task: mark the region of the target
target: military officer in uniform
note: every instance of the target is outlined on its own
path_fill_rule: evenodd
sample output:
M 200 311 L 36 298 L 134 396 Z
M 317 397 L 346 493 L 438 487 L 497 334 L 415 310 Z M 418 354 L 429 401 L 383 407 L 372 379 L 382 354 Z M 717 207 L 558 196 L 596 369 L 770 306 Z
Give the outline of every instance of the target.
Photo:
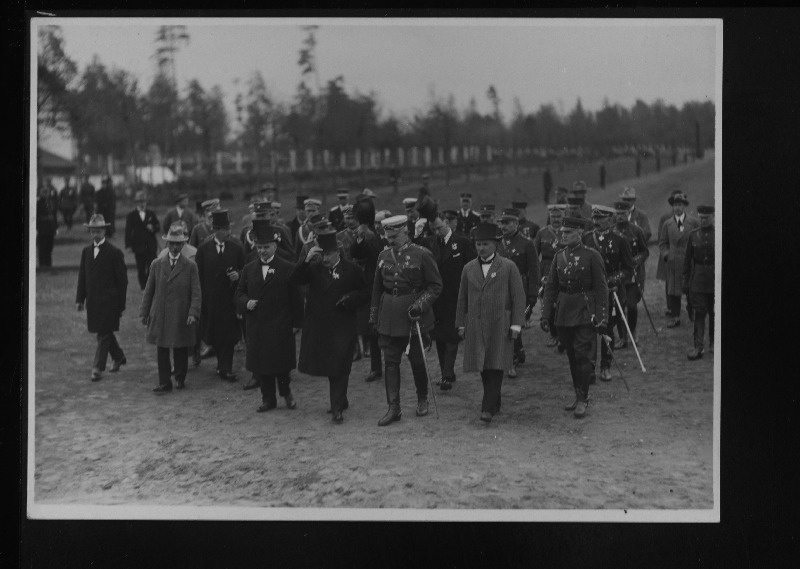
M 349 204 L 342 207 L 343 223 L 341 230 L 337 232 L 337 236 L 344 259 L 352 261 L 351 247 L 355 240 L 355 230 L 359 225 L 353 214 L 353 206 Z
M 479 215 L 471 209 L 472 201 L 472 193 L 460 193 L 461 207 L 457 214 L 457 219 L 458 223 L 456 231 L 466 236 L 470 234 L 471 231 L 481 220 Z
M 563 247 L 560 239 L 561 235 L 560 229 L 562 225 L 566 209 L 566 205 L 562 204 L 552 204 L 548 206 L 550 224 L 540 230 L 536 235 L 533 242 L 537 252 L 540 257 L 540 282 L 543 287 L 545 285 L 550 271 L 550 266 L 558 250 Z M 549 330 L 550 338 L 546 345 L 549 347 L 555 347 L 558 343 L 557 331 L 552 316 L 549 322 Z
M 344 226 L 343 208 L 348 205 L 349 193 L 345 189 L 337 191 L 338 204 L 331 209 L 328 215 L 328 219 L 336 231 L 342 230 Z
M 625 311 L 628 324 L 634 340 L 638 345 L 638 338 L 636 332 L 638 317 L 638 304 L 642 298 L 645 282 L 645 263 L 649 255 L 649 251 L 645 234 L 641 228 L 630 221 L 629 215 L 632 204 L 627 201 L 619 201 L 615 203 L 616 221 L 616 230 L 626 238 L 630 247 L 633 264 L 633 275 L 632 279 L 624 283 L 625 293 Z M 627 347 L 628 343 L 627 333 L 621 318 L 617 322 L 617 327 L 620 338 L 614 346 L 615 350 Z
M 498 254 L 513 261 L 517 267 L 521 276 L 525 293 L 526 305 L 532 308 L 536 304 L 539 281 L 539 262 L 537 252 L 532 240 L 523 236 L 519 230 L 519 210 L 512 208 L 502 210 L 500 221 L 502 233 L 502 238 L 498 244 L 497 249 Z M 525 362 L 526 357 L 521 338 L 521 333 L 514 340 L 514 354 L 511 367 L 507 374 L 511 378 L 517 377 L 516 366 Z
M 607 335 L 611 338 L 610 343 L 614 342 L 614 328 L 622 317 L 613 296 L 615 292 L 620 303 L 624 308 L 626 301 L 624 284 L 631 281 L 634 268 L 630 247 L 627 239 L 614 229 L 615 209 L 601 205 L 594 205 L 593 210 L 593 220 L 597 229 L 583 235 L 583 241 L 585 245 L 598 251 L 604 262 L 609 294 L 608 305 L 610 305 Z M 611 381 L 610 365 L 613 356 L 607 343 L 601 342 L 601 381 Z
M 296 195 L 296 212 L 294 217 L 286 224 L 291 238 L 291 245 L 296 248 L 296 242 L 299 229 L 304 223 L 306 218 L 305 206 L 304 205 L 305 200 L 309 198 L 309 196 L 303 195 Z
M 311 198 L 304 200 L 305 220 L 298 230 L 295 236 L 295 243 L 296 257 L 299 258 L 302 247 L 307 243 L 313 239 L 313 229 L 310 221 L 310 217 L 318 213 L 321 206 L 321 201 Z
M 213 238 L 213 230 L 211 221 L 212 217 L 212 212 L 220 209 L 220 200 L 216 198 L 202 201 L 201 206 L 204 216 L 203 221 L 197 224 L 191 229 L 191 233 L 189 239 L 189 244 L 196 248 L 209 239 Z
M 532 240 L 541 228 L 536 223 L 528 219 L 526 210 L 527 206 L 527 202 L 512 202 L 511 207 L 519 210 L 519 233 L 524 237 Z
M 567 188 L 562 186 L 558 186 L 555 190 L 555 205 L 565 205 L 566 207 L 567 202 L 568 192 Z M 548 215 L 545 224 L 550 226 L 551 222 L 548 209 Z
M 646 240 L 646 244 L 650 243 L 652 235 L 649 219 L 646 213 L 636 206 L 636 190 L 632 187 L 625 187 L 619 196 L 622 201 L 628 202 L 631 206 L 628 211 L 627 218 L 630 223 L 640 228 L 643 232 Z
M 690 231 L 683 267 L 683 292 L 689 296 L 694 310 L 694 348 L 687 356 L 689 360 L 696 360 L 702 358 L 704 351 L 704 338 L 706 313 L 709 317 L 709 344 L 712 354 L 714 343 L 714 301 L 715 287 L 714 262 L 715 258 L 714 211 L 714 206 L 702 205 L 697 208 L 700 227 Z
M 579 218 L 566 217 L 560 230 L 565 247 L 557 253 L 551 267 L 545 288 L 541 324 L 543 330 L 549 331 L 549 322 L 553 311 L 560 342 L 566 349 L 576 397 L 574 401 L 566 406 L 564 410 L 573 410 L 575 417 L 583 417 L 587 411 L 589 385 L 595 364 L 597 333 L 605 334 L 607 329 L 608 300 L 609 296 L 604 263 L 600 253 L 584 246 L 582 242 L 583 224 Z
M 586 202 L 586 195 L 589 189 L 585 182 L 581 181 L 578 181 L 573 184 L 572 195 L 581 199 L 580 209 L 581 215 L 584 219 L 590 219 L 593 211 L 592 205 Z
M 585 217 L 583 214 L 582 207 L 584 203 L 582 198 L 575 196 L 569 196 L 567 199 L 567 207 L 566 216 L 571 217 L 580 218 L 583 225 L 583 229 L 585 232 L 594 230 L 594 225 L 590 217 Z
M 384 377 L 389 410 L 379 421 L 379 426 L 386 426 L 401 418 L 400 397 L 400 365 L 401 355 L 410 343 L 408 355 L 415 383 L 418 400 L 416 414 L 421 417 L 428 414 L 428 381 L 423 353 L 416 331 L 417 321 L 423 334 L 423 342 L 429 345 L 428 331 L 435 325 L 432 306 L 442 291 L 442 279 L 430 250 L 410 242 L 406 215 L 385 218 L 382 223 L 389 246 L 379 254 L 373 286 L 370 315 L 370 323 L 375 324 L 385 361 Z
M 489 223 L 494 224 L 496 223 L 494 218 L 495 212 L 495 204 L 483 204 L 481 206 L 479 215 L 480 223 Z M 475 230 L 477 226 L 474 226 L 470 231 L 467 236 L 475 243 Z
M 415 234 L 415 229 L 416 223 L 419 219 L 419 213 L 416 207 L 418 200 L 417 198 L 405 198 L 402 201 L 406 214 L 408 231 L 409 236 L 413 238 Z

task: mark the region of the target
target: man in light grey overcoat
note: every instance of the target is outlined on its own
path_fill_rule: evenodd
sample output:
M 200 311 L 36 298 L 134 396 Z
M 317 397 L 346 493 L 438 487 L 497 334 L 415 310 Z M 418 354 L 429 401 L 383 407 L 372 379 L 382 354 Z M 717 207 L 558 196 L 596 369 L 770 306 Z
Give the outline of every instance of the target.
M 495 224 L 481 223 L 476 228 L 474 234 L 478 257 L 465 265 L 461 277 L 456 314 L 456 326 L 461 337 L 465 338 L 463 368 L 464 372 L 480 371 L 484 389 L 480 421 L 491 422 L 493 415 L 499 411 L 502 380 L 505 371 L 511 368 L 515 340 L 520 334 L 525 318 L 526 297 L 521 276 L 515 262 L 496 254 L 497 243 L 501 236 Z
M 162 237 L 167 243 L 169 254 L 152 261 L 140 308 L 141 323 L 147 326 L 146 342 L 157 345 L 159 384 L 153 391 L 160 394 L 172 391 L 170 348 L 173 352 L 175 377 L 178 390 L 184 388 L 188 365 L 188 352 L 196 343 L 198 331 L 197 327 L 201 306 L 201 291 L 197 265 L 181 253 L 188 238 L 179 222 L 171 226 L 167 235 Z

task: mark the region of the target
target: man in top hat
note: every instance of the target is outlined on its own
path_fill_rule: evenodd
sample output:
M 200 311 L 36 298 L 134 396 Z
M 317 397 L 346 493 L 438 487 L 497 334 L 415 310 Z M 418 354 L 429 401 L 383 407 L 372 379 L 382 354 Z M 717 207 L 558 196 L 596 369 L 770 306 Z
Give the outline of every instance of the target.
M 441 212 L 441 216 L 450 229 L 455 233 L 467 237 L 466 235 L 458 231 L 459 225 L 459 221 L 458 214 L 457 210 L 444 210 Z
M 277 225 L 275 222 L 277 215 L 272 206 L 272 202 L 264 201 L 259 201 L 254 204 L 253 213 L 253 221 L 246 227 L 242 228 L 240 240 L 243 246 L 247 263 L 256 257 L 253 229 L 255 220 L 268 220 L 276 235 L 278 247 L 278 254 L 282 257 L 291 262 L 295 261 L 294 251 L 290 243 L 290 238 L 287 232 Z
M 449 390 L 456 379 L 454 368 L 460 339 L 455 325 L 456 311 L 462 271 L 465 265 L 476 257 L 474 245 L 466 236 L 455 233 L 451 226 L 441 218 L 437 217 L 429 223 L 434 234 L 422 244 L 432 252 L 442 279 L 442 291 L 432 306 L 435 320 L 431 336 L 435 341 L 441 373 L 440 389 Z
M 305 221 L 299 228 L 297 233 L 295 236 L 295 248 L 297 252 L 307 243 L 313 239 L 313 230 L 312 223 L 310 220 L 312 216 L 319 213 L 319 209 L 321 206 L 321 201 L 316 199 L 311 198 L 304 200 Z
M 590 219 L 592 214 L 592 205 L 586 202 L 586 195 L 589 189 L 586 183 L 582 181 L 577 181 L 573 184 L 572 195 L 581 199 L 580 211 L 583 218 Z
M 540 227 L 534 222 L 527 219 L 527 214 L 526 210 L 528 203 L 521 200 L 521 202 L 512 202 L 512 208 L 519 210 L 519 231 L 522 236 L 528 239 L 533 239 L 540 229 Z
M 633 278 L 624 282 L 625 294 L 625 316 L 634 339 L 638 344 L 638 338 L 636 331 L 638 320 L 638 304 L 641 300 L 645 284 L 645 263 L 649 255 L 649 250 L 646 237 L 642 229 L 629 220 L 629 215 L 632 204 L 627 201 L 616 201 L 615 205 L 616 219 L 616 231 L 626 238 L 630 247 L 633 265 Z M 628 339 L 624 324 L 621 318 L 616 322 L 620 338 L 613 348 L 618 349 L 627 347 Z
M 496 247 L 498 254 L 513 261 L 518 269 L 522 279 L 526 303 L 531 308 L 536 305 L 539 282 L 539 262 L 537 252 L 532 240 L 523 236 L 519 229 L 519 210 L 511 207 L 502 211 L 500 222 L 502 237 Z M 525 352 L 522 344 L 521 333 L 514 340 L 514 354 L 508 374 L 510 378 L 517 377 L 516 366 L 525 362 Z
M 203 341 L 215 350 L 217 358 L 217 373 L 222 380 L 233 382 L 237 379 L 232 370 L 234 347 L 241 337 L 241 331 L 234 301 L 234 296 L 241 271 L 244 265 L 244 251 L 237 239 L 231 237 L 229 213 L 226 209 L 212 211 L 213 239 L 207 241 L 198 248 L 196 259 L 200 277 L 202 297 L 201 320 L 201 330 Z
M 615 229 L 616 212 L 614 208 L 601 205 L 594 205 L 592 217 L 596 229 L 583 235 L 583 243 L 588 247 L 597 250 L 603 258 L 609 295 L 608 303 L 610 307 L 609 311 L 607 335 L 613 347 L 614 339 L 614 327 L 620 323 L 622 316 L 612 295 L 616 294 L 621 306 L 626 307 L 626 291 L 625 284 L 632 281 L 634 266 L 630 246 L 626 238 Z M 601 342 L 601 373 L 600 377 L 602 381 L 611 381 L 611 376 L 610 368 L 613 355 L 606 342 Z
M 471 231 L 481 220 L 480 216 L 471 209 L 472 201 L 472 193 L 460 193 L 461 207 L 458 213 L 458 221 L 457 232 L 466 236 L 470 234 Z
M 477 257 L 465 265 L 461 275 L 455 322 L 459 335 L 465 339 L 463 366 L 463 372 L 480 371 L 484 390 L 480 417 L 481 421 L 490 422 L 501 406 L 501 388 L 504 372 L 513 366 L 512 362 L 515 342 L 520 335 L 525 316 L 525 295 L 521 276 L 514 262 L 498 254 L 497 249 L 501 234 L 495 224 L 481 223 L 475 229 Z
M 197 223 L 197 219 L 193 211 L 188 208 L 188 195 L 184 193 L 179 195 L 175 199 L 175 208 L 169 210 L 164 218 L 162 226 L 168 228 L 177 221 L 185 220 L 191 236 L 192 230 Z
M 648 217 L 646 213 L 636 206 L 637 197 L 635 188 L 631 187 L 624 187 L 620 195 L 621 200 L 630 204 L 630 208 L 627 215 L 628 221 L 642 230 L 646 239 L 646 243 L 649 244 L 652 237 L 652 233 Z
M 704 351 L 704 338 L 706 313 L 709 317 L 709 343 L 712 353 L 714 349 L 714 326 L 715 264 L 714 206 L 706 205 L 701 205 L 697 207 L 700 227 L 690 231 L 684 260 L 683 275 L 683 292 L 690 298 L 694 311 L 694 332 L 693 336 L 694 348 L 687 356 L 689 360 L 696 360 L 702 358 Z
M 604 262 L 599 252 L 584 246 L 582 242 L 583 224 L 579 218 L 566 217 L 560 229 L 562 242 L 565 246 L 558 251 L 551 266 L 545 287 L 541 320 L 542 329 L 549 332 L 549 322 L 553 316 L 558 330 L 559 342 L 565 347 L 576 397 L 573 402 L 565 406 L 565 410 L 572 410 L 577 418 L 583 417 L 587 411 L 589 386 L 595 365 L 597 334 L 607 334 L 609 296 Z
M 288 409 L 297 408 L 290 386 L 290 371 L 296 367 L 295 332 L 302 326 L 303 312 L 302 300 L 297 287 L 289 281 L 295 265 L 276 256 L 277 246 L 275 228 L 259 219 L 254 228 L 254 237 L 258 258 L 247 264 L 242 271 L 236 291 L 235 297 L 238 310 L 245 315 L 247 331 L 246 369 L 251 372 L 261 389 L 262 403 L 257 412 L 265 412 L 276 408 L 277 400 L 275 390 L 277 381 L 278 393 L 283 398 Z
M 296 249 L 299 228 L 303 225 L 306 219 L 305 205 L 304 204 L 309 197 L 305 195 L 297 195 L 295 208 L 296 212 L 294 217 L 287 224 L 292 246 Z
M 549 204 L 550 193 L 552 189 L 553 183 L 552 175 L 549 164 L 543 172 L 543 176 L 542 180 L 544 192 L 544 201 L 545 205 Z
M 152 390 L 156 393 L 172 392 L 170 350 L 173 354 L 175 380 L 178 388 L 183 390 L 187 373 L 189 348 L 196 345 L 198 332 L 197 328 L 201 307 L 201 292 L 197 265 L 181 253 L 188 239 L 180 222 L 169 228 L 168 234 L 162 237 L 167 243 L 168 254 L 153 261 L 150 268 L 140 307 L 139 317 L 147 329 L 146 341 L 157 346 L 159 385 Z
M 106 237 L 110 238 L 114 236 L 115 230 L 116 196 L 113 186 L 111 176 L 107 176 L 102 180 L 100 189 L 95 194 L 95 211 L 103 216 L 105 220 L 109 223 L 106 233 Z
M 338 231 L 343 230 L 344 224 L 343 207 L 348 205 L 349 194 L 347 190 L 343 189 L 336 192 L 338 204 L 331 208 L 328 215 L 328 219 L 333 227 Z
M 423 351 L 417 333 L 417 322 L 425 344 L 429 345 L 428 331 L 434 326 L 434 315 L 431 308 L 441 292 L 442 282 L 436 263 L 430 250 L 410 242 L 406 215 L 399 215 L 384 219 L 382 223 L 389 246 L 379 254 L 373 285 L 370 315 L 370 323 L 374 324 L 379 337 L 379 343 L 385 359 L 384 379 L 389 410 L 379 422 L 379 426 L 385 426 L 401 418 L 400 397 L 400 365 L 401 355 L 409 344 L 408 357 L 412 370 L 418 400 L 416 414 L 421 417 L 428 414 L 428 381 Z
M 201 201 L 201 206 L 203 213 L 203 220 L 195 225 L 190 231 L 189 244 L 196 248 L 206 241 L 213 238 L 214 232 L 212 226 L 212 212 L 220 209 L 220 200 L 216 198 Z
M 92 382 L 100 380 L 105 369 L 108 355 L 112 358 L 111 372 L 117 372 L 127 361 L 114 333 L 119 330 L 120 319 L 126 305 L 127 275 L 123 252 L 109 243 L 106 237 L 106 230 L 110 227 L 101 214 L 95 214 L 86 225 L 94 242 L 82 249 L 78 278 L 76 298 L 77 311 L 83 311 L 86 307 L 88 332 L 97 334 L 97 345 L 91 375 Z
M 360 195 L 354 206 L 354 216 L 357 226 L 354 231 L 354 242 L 349 249 L 352 260 L 363 270 L 367 283 L 373 283 L 377 266 L 379 253 L 383 250 L 385 244 L 376 227 L 378 219 L 378 214 L 375 210 L 374 200 L 364 195 Z M 371 369 L 364 381 L 371 382 L 383 378 L 382 357 L 377 334 L 369 321 L 370 307 L 368 303 L 357 308 L 357 327 L 358 333 L 364 340 L 369 349 L 364 348 L 364 352 L 369 352 Z
M 688 198 L 681 192 L 670 198 L 672 201 L 673 215 L 666 220 L 660 230 L 659 244 L 660 258 L 663 262 L 663 272 L 656 277 L 665 280 L 668 313 L 672 319 L 667 325 L 668 329 L 680 326 L 681 299 L 683 280 L 684 259 L 690 232 L 699 227 L 699 222 L 696 218 L 686 215 L 685 208 L 689 205 Z
M 540 290 L 543 290 L 550 272 L 550 267 L 557 251 L 563 247 L 560 231 L 566 210 L 566 204 L 552 204 L 547 206 L 549 214 L 550 224 L 541 229 L 536 235 L 533 242 L 540 259 Z M 551 312 L 551 317 L 549 321 L 549 330 L 550 338 L 546 345 L 551 348 L 558 344 L 557 330 L 554 321 L 554 312 Z
M 311 215 L 307 218 L 306 223 L 310 232 L 306 241 L 295 254 L 295 260 L 305 259 L 308 253 L 311 248 L 318 245 L 317 240 L 317 235 L 321 232 L 332 228 L 332 226 L 328 220 L 323 214 L 318 212 Z
M 146 193 L 140 190 L 135 193 L 134 199 L 136 206 L 126 217 L 124 245 L 126 249 L 130 250 L 134 253 L 137 269 L 137 273 L 140 287 L 143 291 L 147 282 L 151 262 L 155 259 L 158 252 L 158 245 L 156 239 L 156 234 L 161 228 L 155 212 L 146 208 L 147 202 Z
M 343 420 L 342 412 L 349 407 L 347 390 L 352 363 L 352 357 L 357 341 L 357 308 L 370 300 L 370 290 L 361 268 L 341 256 L 335 229 L 330 229 L 317 234 L 317 246 L 311 248 L 306 257 L 298 262 L 290 280 L 294 284 L 309 285 L 298 367 L 300 372 L 315 376 L 327 376 L 329 381 L 330 407 L 333 421 L 340 424 Z
M 406 198 L 402 200 L 407 220 L 408 233 L 412 240 L 415 235 L 415 229 L 416 223 L 419 219 L 419 213 L 416 208 L 417 202 L 417 198 Z
M 569 196 L 567 199 L 567 205 L 566 216 L 578 218 L 582 220 L 583 230 L 587 232 L 595 228 L 590 216 L 585 218 L 583 212 L 583 207 L 585 204 L 583 198 L 576 196 Z
M 480 208 L 479 213 L 480 223 L 490 223 L 496 225 L 495 216 L 495 204 L 483 204 Z M 469 237 L 475 243 L 475 230 L 477 225 L 470 230 Z

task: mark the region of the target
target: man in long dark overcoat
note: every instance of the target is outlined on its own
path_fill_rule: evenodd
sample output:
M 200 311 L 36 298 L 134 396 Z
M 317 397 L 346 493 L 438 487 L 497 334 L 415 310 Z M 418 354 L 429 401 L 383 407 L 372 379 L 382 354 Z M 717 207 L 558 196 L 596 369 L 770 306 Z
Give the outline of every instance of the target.
M 312 248 L 306 257 L 298 262 L 289 282 L 296 285 L 307 284 L 308 289 L 298 368 L 300 372 L 316 376 L 327 376 L 329 381 L 332 420 L 340 424 L 343 420 L 342 412 L 348 407 L 347 390 L 352 363 L 352 356 L 357 340 L 357 308 L 369 300 L 370 290 L 362 270 L 354 263 L 341 257 L 335 230 L 331 229 L 317 234 L 318 246 Z
M 455 324 L 457 304 L 462 271 L 465 265 L 477 256 L 471 240 L 464 235 L 456 234 L 442 218 L 436 218 L 431 223 L 431 229 L 435 232 L 434 236 L 428 239 L 425 245 L 432 252 L 442 279 L 442 291 L 432 306 L 435 322 L 431 337 L 435 340 L 441 374 L 440 390 L 449 390 L 456 379 L 454 368 L 460 338 Z
M 138 279 L 141 289 L 144 290 L 147 281 L 151 263 L 157 257 L 158 247 L 155 234 L 160 230 L 160 224 L 154 211 L 146 208 L 147 202 L 145 191 L 136 191 L 135 198 L 136 208 L 126 216 L 125 235 L 124 243 L 126 249 L 130 249 L 134 254 L 136 262 Z
M 294 332 L 302 326 L 303 310 L 302 300 L 297 286 L 292 285 L 289 280 L 294 268 L 293 264 L 277 256 L 276 231 L 268 224 L 257 223 L 254 227 L 254 240 L 259 257 L 246 265 L 242 271 L 236 292 L 236 306 L 245 315 L 247 331 L 246 369 L 253 373 L 261 388 L 262 403 L 257 412 L 269 411 L 277 406 L 275 390 L 276 379 L 279 393 L 285 400 L 288 409 L 294 409 L 296 405 L 290 387 L 290 371 L 296 367 L 296 356 Z
M 491 422 L 493 415 L 500 410 L 503 373 L 510 368 L 514 350 L 514 341 L 520 334 L 525 318 L 525 292 L 519 270 L 513 261 L 497 254 L 498 242 L 502 237 L 496 225 L 482 223 L 475 228 L 475 240 L 478 257 L 467 264 L 462 272 L 456 314 L 456 324 L 459 334 L 465 338 L 463 369 L 465 373 L 476 371 L 480 372 L 484 390 L 480 421 Z
M 94 241 L 82 250 L 78 278 L 76 302 L 78 312 L 86 309 L 88 332 L 97 334 L 97 345 L 91 375 L 92 382 L 100 380 L 105 369 L 109 353 L 113 362 L 109 372 L 117 372 L 127 361 L 114 333 L 119 330 L 120 318 L 126 306 L 127 274 L 123 252 L 106 240 L 106 229 L 110 226 L 100 214 L 95 214 L 86 225 Z
M 184 388 L 188 365 L 189 348 L 195 346 L 197 333 L 197 322 L 200 315 L 201 297 L 198 266 L 181 253 L 188 238 L 179 222 L 169 228 L 168 234 L 162 237 L 167 243 L 168 253 L 152 262 L 141 303 L 139 317 L 147 328 L 146 342 L 157 345 L 159 384 L 153 391 L 159 394 L 172 391 L 170 351 L 173 352 L 175 378 L 178 390 Z
M 656 276 L 666 281 L 667 308 L 673 319 L 667 325 L 668 329 L 680 326 L 681 298 L 682 292 L 684 259 L 690 232 L 700 226 L 698 219 L 690 216 L 684 210 L 689 205 L 688 198 L 683 194 L 677 194 L 672 198 L 673 215 L 664 222 L 659 232 L 659 242 L 660 258 L 663 262 L 664 271 Z M 687 312 L 691 315 L 687 305 Z
M 212 346 L 217 355 L 217 373 L 223 380 L 233 382 L 237 379 L 232 370 L 234 347 L 241 337 L 234 300 L 239 274 L 244 265 L 244 252 L 240 243 L 230 235 L 230 223 L 228 210 L 222 209 L 212 212 L 212 226 L 214 230 L 214 238 L 207 241 L 199 247 L 195 259 L 199 271 L 202 296 L 201 321 L 203 340 L 206 344 Z

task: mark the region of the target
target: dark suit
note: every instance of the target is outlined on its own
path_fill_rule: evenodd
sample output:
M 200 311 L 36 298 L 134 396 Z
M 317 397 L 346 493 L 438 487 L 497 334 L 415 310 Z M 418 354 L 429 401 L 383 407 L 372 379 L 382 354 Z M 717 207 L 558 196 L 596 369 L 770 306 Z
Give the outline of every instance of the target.
M 503 237 L 498 244 L 497 253 L 513 261 L 517 267 L 521 276 L 527 304 L 532 307 L 536 305 L 540 273 L 538 253 L 532 240 L 525 237 L 518 231 L 510 237 Z M 514 363 L 524 363 L 525 357 L 522 340 L 522 334 L 520 333 L 514 343 Z
M 184 209 L 180 216 L 176 206 L 168 211 L 164 218 L 163 226 L 167 231 L 171 225 L 177 222 L 183 221 L 186 222 L 188 231 L 190 236 L 194 227 L 198 222 L 196 215 L 188 207 Z
M 296 250 L 296 243 L 297 239 L 298 231 L 302 223 L 295 214 L 292 220 L 287 223 L 287 228 L 291 239 L 290 243 Z
M 383 249 L 384 245 L 380 237 L 375 231 L 374 227 L 370 227 L 368 232 L 361 242 L 355 240 L 350 248 L 350 255 L 353 261 L 363 270 L 368 283 L 373 282 L 379 254 Z M 359 306 L 357 318 L 359 333 L 366 336 L 370 344 L 371 372 L 382 371 L 382 355 L 378 341 L 378 336 L 369 324 L 369 305 Z
M 94 255 L 94 244 L 90 244 L 82 250 L 77 284 L 76 303 L 85 303 L 88 332 L 97 334 L 97 346 L 93 367 L 100 371 L 104 371 L 109 353 L 115 362 L 125 357 L 113 333 L 119 330 L 120 317 L 126 306 L 127 272 L 122 251 L 115 247 L 106 240 L 98 248 L 98 255 Z
M 52 253 L 57 226 L 56 215 L 52 203 L 49 198 L 39 197 L 36 204 L 36 241 L 39 263 L 39 267 L 52 267 Z
M 234 303 L 234 296 L 238 282 L 231 281 L 227 275 L 227 270 L 231 268 L 236 271 L 241 271 L 244 265 L 244 251 L 236 238 L 228 237 L 224 242 L 224 250 L 221 256 L 218 252 L 216 239 L 212 239 L 202 244 L 198 249 L 195 259 L 199 272 L 202 296 L 201 313 L 201 332 L 204 343 L 214 347 L 217 354 L 218 369 L 219 373 L 231 373 L 234 345 L 241 339 L 241 332 Z
M 468 237 L 452 232 L 446 244 L 439 236 L 429 238 L 425 245 L 432 252 L 442 279 L 442 291 L 433 305 L 435 322 L 431 337 L 435 339 L 442 380 L 455 381 L 454 367 L 460 340 L 455 323 L 461 275 L 464 266 L 477 256 L 473 243 Z
M 342 230 L 344 227 L 344 216 L 340 205 L 335 205 L 330 211 L 328 215 L 328 219 L 332 226 L 338 231 Z
M 160 229 L 160 224 L 154 212 L 146 209 L 143 221 L 137 207 L 126 216 L 125 237 L 125 248 L 131 249 L 135 256 L 139 283 L 142 290 L 145 288 L 151 263 L 156 257 L 158 250 L 156 235 Z M 148 223 L 153 226 L 152 230 L 147 227 Z
M 106 237 L 113 237 L 115 231 L 116 196 L 113 188 L 109 185 L 103 185 L 95 194 L 96 208 L 96 212 L 102 215 L 107 223 L 110 223 L 110 227 L 107 228 Z
M 460 233 L 464 235 L 469 235 L 471 230 L 480 223 L 480 216 L 472 210 L 467 210 L 467 214 L 465 216 L 462 210 L 458 210 L 457 215 L 457 225 L 456 232 Z

